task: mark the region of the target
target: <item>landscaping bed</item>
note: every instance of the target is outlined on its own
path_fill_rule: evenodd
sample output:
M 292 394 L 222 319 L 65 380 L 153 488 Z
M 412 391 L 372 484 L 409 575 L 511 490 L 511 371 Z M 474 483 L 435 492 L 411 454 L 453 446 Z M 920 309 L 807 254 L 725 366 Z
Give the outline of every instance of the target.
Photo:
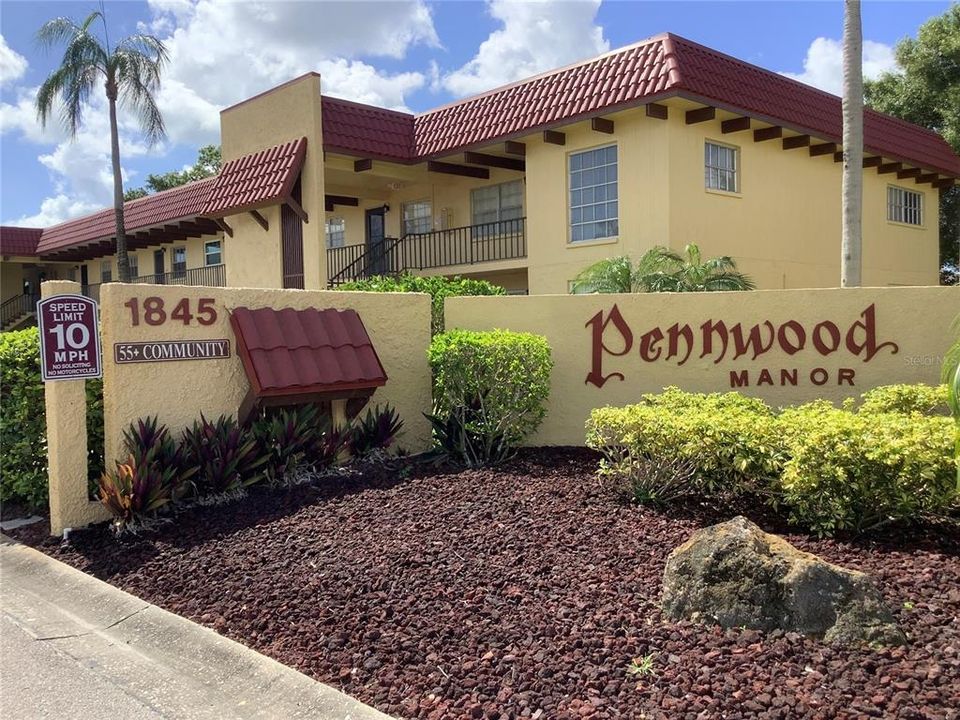
M 906 532 L 894 528 L 850 543 L 792 534 L 764 509 L 679 507 L 663 512 L 625 504 L 596 480 L 597 456 L 587 450 L 545 448 L 523 451 L 519 457 L 494 470 L 453 470 L 426 463 L 376 467 L 293 490 L 252 489 L 251 496 L 235 504 L 191 508 L 142 538 L 117 542 L 105 526 L 73 534 L 70 545 L 41 541 L 43 551 L 153 603 L 201 623 L 397 717 L 686 718 L 826 718 L 847 717 L 960 718 L 960 533 L 943 528 Z M 908 646 L 878 650 L 834 648 L 793 634 L 732 630 L 665 621 L 659 609 L 660 583 L 667 555 L 697 528 L 732 517 L 739 511 L 803 549 L 873 576 L 909 639 Z M 628 676 L 631 660 L 647 657 L 650 672 Z M 27 541 L 38 538 L 35 527 L 12 533 Z

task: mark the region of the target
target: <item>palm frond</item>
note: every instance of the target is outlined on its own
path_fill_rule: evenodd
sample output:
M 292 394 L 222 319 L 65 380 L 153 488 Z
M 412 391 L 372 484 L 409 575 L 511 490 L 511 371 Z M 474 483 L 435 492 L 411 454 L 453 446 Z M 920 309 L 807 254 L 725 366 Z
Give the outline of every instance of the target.
M 151 146 L 165 137 L 165 125 L 160 111 L 153 96 L 153 91 L 159 87 L 161 61 L 147 56 L 136 49 L 123 45 L 127 41 L 122 41 L 112 57 L 115 79 L 119 92 L 120 102 L 137 114 L 140 127 Z

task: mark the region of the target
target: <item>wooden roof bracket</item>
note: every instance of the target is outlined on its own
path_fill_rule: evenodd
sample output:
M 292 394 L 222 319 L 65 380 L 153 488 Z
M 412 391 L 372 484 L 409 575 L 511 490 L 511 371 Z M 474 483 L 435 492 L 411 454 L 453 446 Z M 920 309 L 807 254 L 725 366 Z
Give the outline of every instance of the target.
M 233 230 L 227 222 L 222 218 L 213 218 L 214 223 L 229 237 L 233 237 Z
M 299 202 L 291 195 L 286 196 L 285 202 L 301 220 L 305 224 L 309 222 L 308 215 Z

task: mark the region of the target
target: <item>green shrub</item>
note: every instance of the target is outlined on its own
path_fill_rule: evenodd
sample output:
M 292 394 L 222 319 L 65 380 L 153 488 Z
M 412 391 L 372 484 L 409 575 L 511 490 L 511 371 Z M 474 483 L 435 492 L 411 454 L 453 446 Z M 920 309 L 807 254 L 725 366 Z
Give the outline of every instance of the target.
M 482 280 L 468 279 L 457 277 L 449 278 L 441 276 L 420 277 L 408 273 L 397 276 L 376 276 L 343 284 L 337 290 L 388 292 L 422 292 L 430 295 L 432 300 L 432 333 L 436 334 L 444 331 L 444 301 L 445 297 L 504 295 L 506 291 L 501 287 Z
M 39 341 L 37 327 L 18 331 L 0 333 L 0 457 L 0 502 L 22 502 L 34 508 L 46 506 L 48 499 L 45 411 L 44 391 L 40 373 Z M 90 380 L 86 382 L 88 445 L 88 471 L 91 482 L 91 494 L 95 494 L 96 484 L 104 468 L 102 384 L 100 380 Z
M 896 413 L 907 414 L 915 412 L 927 415 L 949 415 L 947 385 L 932 386 L 923 384 L 898 384 L 878 387 L 868 391 L 861 396 L 861 402 L 858 413 Z
M 498 330 L 483 332 L 452 330 L 435 336 L 428 351 L 428 355 L 434 378 L 434 426 L 451 423 L 462 427 L 465 434 L 475 439 L 472 457 L 458 458 L 471 465 L 490 463 L 503 458 L 508 449 L 517 448 L 540 424 L 545 414 L 544 404 L 549 394 L 551 372 L 553 365 L 549 346 L 545 338 L 536 335 Z
M 783 501 L 789 510 L 791 521 L 803 525 L 821 535 L 829 535 L 838 530 L 863 531 L 891 521 L 914 521 L 944 513 L 955 499 L 955 461 L 952 456 L 953 428 L 949 418 L 893 413 L 851 413 L 821 401 L 785 410 L 778 419 L 777 426 L 783 436 L 789 458 L 785 464 L 780 483 Z
M 607 407 L 594 410 L 587 421 L 587 445 L 603 454 L 601 474 L 634 489 L 634 495 L 646 495 L 655 500 L 669 489 L 657 489 L 664 473 L 652 473 L 651 461 L 656 468 L 665 464 L 691 465 L 697 470 L 681 488 L 670 486 L 670 495 L 700 493 L 711 496 L 764 490 L 778 473 L 783 461 L 783 449 L 775 427 L 775 418 L 771 409 L 761 401 L 735 393 L 695 394 L 672 387 L 657 395 L 644 395 L 640 404 L 619 408 Z
M 350 431 L 349 445 L 351 453 L 356 456 L 361 457 L 379 450 L 386 450 L 393 442 L 402 429 L 404 423 L 397 412 L 389 404 L 382 408 L 378 406 L 373 409 L 368 409 L 366 415 L 358 421 Z

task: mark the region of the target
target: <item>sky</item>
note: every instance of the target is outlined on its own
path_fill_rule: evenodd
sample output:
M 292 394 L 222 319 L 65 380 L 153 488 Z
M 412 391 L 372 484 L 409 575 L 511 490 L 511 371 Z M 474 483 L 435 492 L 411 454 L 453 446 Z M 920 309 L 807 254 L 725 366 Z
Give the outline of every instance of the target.
M 129 113 L 119 112 L 124 188 L 142 186 L 148 174 L 190 167 L 201 145 L 219 142 L 219 110 L 310 70 L 320 72 L 323 93 L 376 105 L 418 112 L 668 31 L 834 93 L 841 91 L 842 0 L 704 2 L 693 0 L 531 0 L 441 1 L 419 0 L 328 2 L 312 1 L 116 0 L 103 3 L 110 42 L 139 31 L 153 34 L 166 44 L 170 58 L 157 99 L 165 120 L 167 136 L 162 143 L 148 147 Z M 43 227 L 105 207 L 113 202 L 107 103 L 100 92 L 93 96 L 77 136 L 71 139 L 56 119 L 43 129 L 37 122 L 33 103 L 37 88 L 58 64 L 63 50 L 42 51 L 35 43 L 36 30 L 48 19 L 64 15 L 79 21 L 99 6 L 99 0 L 1 0 L 0 5 L 0 224 Z M 863 2 L 864 74 L 868 79 L 896 68 L 893 47 L 900 38 L 914 36 L 922 22 L 947 10 L 950 1 L 869 1 Z

